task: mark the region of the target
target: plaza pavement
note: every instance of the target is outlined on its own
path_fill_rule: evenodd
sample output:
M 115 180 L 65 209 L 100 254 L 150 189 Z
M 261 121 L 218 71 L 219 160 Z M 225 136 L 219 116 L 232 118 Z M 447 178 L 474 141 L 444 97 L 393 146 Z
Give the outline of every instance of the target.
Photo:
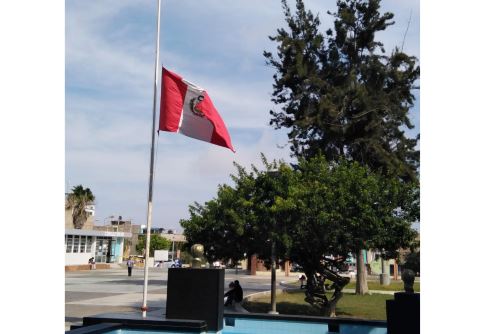
M 111 269 L 65 272 L 65 326 L 67 331 L 72 324 L 77 325 L 81 324 L 83 317 L 103 313 L 141 313 L 140 309 L 142 305 L 144 269 L 134 267 L 132 276 L 128 277 L 126 267 L 116 267 Z M 150 268 L 148 284 L 148 315 L 164 316 L 166 304 L 167 282 L 167 268 Z M 238 279 L 243 288 L 245 297 L 254 293 L 271 290 L 270 275 L 264 275 L 250 276 L 240 269 L 238 273 L 228 268 L 225 272 L 225 288 L 227 289 L 229 282 Z M 282 273 L 277 273 L 277 281 L 293 281 L 298 279 L 298 273 L 292 273 L 287 277 Z
M 82 317 L 105 313 L 130 313 L 141 314 L 140 308 L 142 305 L 144 269 L 134 267 L 132 276 L 128 278 L 127 268 L 117 266 L 111 269 L 65 272 L 65 327 L 68 331 L 71 325 L 81 325 Z M 165 313 L 167 293 L 167 268 L 150 268 L 148 284 L 148 315 L 163 317 Z M 239 270 L 238 274 L 233 269 L 225 269 L 225 289 L 227 290 L 229 282 L 238 279 L 243 288 L 245 297 L 255 293 L 271 290 L 270 273 L 261 273 L 255 276 L 247 275 L 245 271 Z M 288 277 L 282 272 L 277 272 L 277 288 L 298 288 L 295 286 L 286 284 L 297 280 L 301 273 L 291 273 Z M 394 294 L 394 291 L 371 291 L 371 293 Z M 354 292 L 354 289 L 343 289 L 345 293 Z

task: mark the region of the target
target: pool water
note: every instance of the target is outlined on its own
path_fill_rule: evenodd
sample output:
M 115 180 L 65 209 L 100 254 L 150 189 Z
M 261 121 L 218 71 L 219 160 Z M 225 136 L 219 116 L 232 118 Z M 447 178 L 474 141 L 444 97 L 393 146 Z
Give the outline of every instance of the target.
M 238 318 L 234 321 L 235 326 L 228 326 L 226 322 L 222 331 L 222 334 L 278 334 L 284 333 L 289 334 L 324 334 L 328 333 L 328 324 L 324 323 L 315 323 L 311 322 L 307 323 L 295 321 L 252 319 Z
M 384 327 L 380 327 L 357 325 L 340 325 L 339 332 L 328 332 L 328 324 L 324 323 L 305 322 L 285 320 L 270 320 L 258 319 L 236 318 L 225 319 L 224 328 L 217 334 L 326 334 L 330 333 L 349 334 L 387 334 L 387 329 Z M 169 331 L 141 329 L 116 329 L 105 333 L 110 334 L 157 334 L 161 333 L 178 334 L 191 334 L 194 332 L 180 331 Z M 207 334 L 214 334 L 217 332 L 207 332 Z
M 323 323 L 306 323 L 287 321 L 277 321 L 253 319 L 236 319 L 235 326 L 229 326 L 225 325 L 220 334 L 280 334 L 284 333 L 289 334 L 328 334 L 328 325 Z M 157 330 L 127 329 L 117 329 L 106 333 L 109 334 L 151 334 L 166 333 L 165 331 Z M 168 334 L 192 334 L 192 332 L 177 331 L 173 332 L 169 331 Z M 215 332 L 207 332 L 207 334 L 215 334 Z
M 163 330 L 155 330 L 135 329 L 115 329 L 117 330 L 112 330 L 105 333 L 108 334 L 157 334 L 161 333 L 178 334 L 193 334 L 193 332 L 174 331 L 169 331 L 167 332 Z

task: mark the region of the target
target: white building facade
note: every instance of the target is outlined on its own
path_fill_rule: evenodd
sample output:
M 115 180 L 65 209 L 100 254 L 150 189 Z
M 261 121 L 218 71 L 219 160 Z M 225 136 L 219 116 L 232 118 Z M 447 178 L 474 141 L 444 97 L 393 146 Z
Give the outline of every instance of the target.
M 129 238 L 133 235 L 128 232 L 114 232 L 83 229 L 66 229 L 65 234 L 65 266 L 88 264 L 88 260 L 93 257 L 97 263 L 123 263 L 123 258 L 124 244 L 125 238 Z

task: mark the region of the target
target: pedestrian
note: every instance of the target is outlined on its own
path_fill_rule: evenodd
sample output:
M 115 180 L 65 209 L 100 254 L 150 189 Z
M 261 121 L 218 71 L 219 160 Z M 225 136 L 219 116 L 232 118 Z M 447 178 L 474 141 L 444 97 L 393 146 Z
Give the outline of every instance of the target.
M 128 274 L 128 276 L 131 276 L 132 274 L 132 269 L 134 265 L 134 262 L 130 256 L 127 262 Z
M 306 281 L 306 277 L 303 273 L 299 278 L 300 284 L 300 289 L 302 289 L 307 286 L 305 284 L 304 282 Z
M 95 269 L 95 261 L 94 257 L 91 257 L 88 261 L 89 267 L 90 265 L 90 270 L 91 270 Z

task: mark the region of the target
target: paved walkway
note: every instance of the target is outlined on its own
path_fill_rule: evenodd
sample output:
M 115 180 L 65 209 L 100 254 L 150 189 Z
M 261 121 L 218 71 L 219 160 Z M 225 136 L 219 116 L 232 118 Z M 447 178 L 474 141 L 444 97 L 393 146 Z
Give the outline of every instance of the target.
M 65 279 L 65 322 L 67 331 L 72 324 L 80 325 L 83 317 L 103 313 L 141 313 L 140 308 L 142 304 L 144 270 L 139 268 L 134 268 L 132 276 L 128 277 L 126 268 L 112 268 L 114 269 L 86 271 L 66 272 Z M 167 268 L 150 268 L 149 272 L 148 293 L 148 306 L 150 310 L 148 314 L 162 316 L 165 312 L 167 288 Z M 225 277 L 225 287 L 227 288 L 229 282 L 238 279 L 244 289 L 244 296 L 259 292 L 270 290 L 270 275 L 263 275 L 251 276 L 239 270 L 238 274 L 233 270 L 226 270 Z M 292 274 L 288 278 L 282 273 L 277 273 L 277 282 L 285 280 L 297 280 L 297 275 Z
M 142 304 L 144 270 L 139 268 L 134 268 L 132 276 L 128 277 L 126 268 L 115 268 L 104 270 L 66 272 L 65 289 L 65 317 L 66 331 L 71 324 L 79 325 L 84 317 L 104 313 L 141 313 L 140 308 Z M 165 313 L 167 293 L 167 268 L 150 268 L 149 272 L 148 293 L 148 299 L 149 315 L 163 316 Z M 238 279 L 243 287 L 245 297 L 252 294 L 271 290 L 270 273 L 260 273 L 255 276 L 247 275 L 245 271 L 225 270 L 225 286 L 227 290 L 229 282 Z M 287 278 L 281 271 L 277 275 L 278 288 L 298 288 L 287 283 L 298 281 L 299 273 L 291 273 Z M 395 291 L 375 291 L 371 290 L 370 293 L 393 294 Z M 354 292 L 354 289 L 344 289 L 344 293 Z

